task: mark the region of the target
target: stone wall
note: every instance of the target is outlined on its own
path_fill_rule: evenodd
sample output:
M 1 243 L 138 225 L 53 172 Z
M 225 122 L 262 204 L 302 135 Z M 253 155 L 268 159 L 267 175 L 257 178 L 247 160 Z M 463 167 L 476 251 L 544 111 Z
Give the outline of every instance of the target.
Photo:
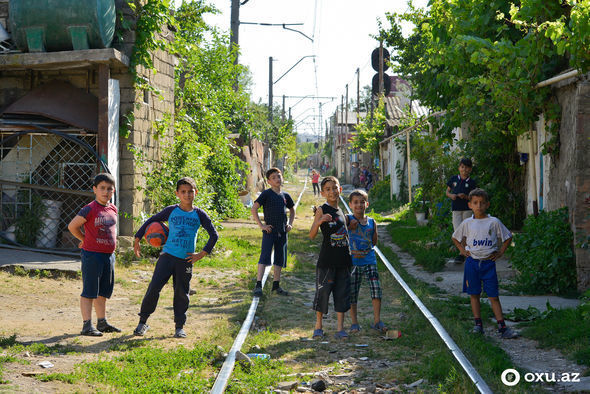
M 148 80 L 150 85 L 160 92 L 160 97 L 152 92 L 136 90 L 133 86 L 132 75 L 126 71 L 112 77 L 120 80 L 121 98 L 121 114 L 120 125 L 125 122 L 125 115 L 131 112 L 135 115 L 129 138 L 120 138 L 120 202 L 119 211 L 127 215 L 120 215 L 120 235 L 132 235 L 138 226 L 129 216 L 136 218 L 140 216 L 141 212 L 151 212 L 150 202 L 145 200 L 143 192 L 137 188 L 145 186 L 146 175 L 161 162 L 161 140 L 156 137 L 154 122 L 164 119 L 165 113 L 174 115 L 174 92 L 175 82 L 174 77 L 177 58 L 161 50 L 157 50 L 153 55 L 153 64 L 157 71 L 146 70 L 143 66 L 138 66 L 138 74 Z M 135 31 L 124 31 L 118 23 L 117 29 L 123 33 L 121 41 L 115 42 L 113 46 L 131 58 L 135 39 Z M 128 7 L 125 0 L 116 0 L 117 9 L 133 24 L 133 14 Z M 145 159 L 140 167 L 129 147 L 141 151 Z M 174 36 L 165 26 L 162 34 L 170 39 Z M 170 137 L 172 130 L 162 141 L 166 141 Z
M 561 122 L 559 131 L 560 145 L 558 155 L 543 155 L 543 172 L 539 167 L 539 151 L 533 158 L 537 166 L 536 170 L 538 187 L 542 178 L 543 188 L 541 197 L 543 198 L 543 209 L 551 211 L 563 207 L 568 207 L 571 227 L 575 238 L 575 243 L 574 247 L 578 282 L 578 289 L 582 291 L 590 288 L 590 251 L 578 247 L 580 240 L 590 235 L 590 82 L 587 75 L 580 78 L 571 78 L 553 85 L 562 110 Z M 537 145 L 540 152 L 543 143 L 548 137 L 545 131 L 544 123 L 541 119 L 536 125 L 538 138 Z M 528 213 L 531 214 L 530 205 L 533 187 L 530 175 L 531 168 L 530 161 L 527 165 L 528 176 Z

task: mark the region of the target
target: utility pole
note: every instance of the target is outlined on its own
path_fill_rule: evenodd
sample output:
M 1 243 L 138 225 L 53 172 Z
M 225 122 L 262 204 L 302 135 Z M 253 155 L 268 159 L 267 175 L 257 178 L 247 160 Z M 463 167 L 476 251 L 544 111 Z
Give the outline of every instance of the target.
M 269 116 L 269 120 L 272 125 L 273 117 L 272 109 L 273 97 L 273 58 L 269 56 L 269 99 L 268 104 Z
M 357 125 L 359 124 L 360 118 L 360 70 L 358 67 L 356 71 L 357 75 L 357 120 Z
M 285 119 L 285 95 L 283 95 L 282 98 L 282 120 L 284 123 Z
M 239 14 L 240 0 L 232 0 L 231 9 L 231 19 L 230 23 L 231 27 L 230 50 L 235 50 L 234 65 L 238 65 L 239 41 L 239 25 L 240 23 L 239 18 Z M 238 91 L 238 81 L 236 76 L 233 86 L 234 91 Z

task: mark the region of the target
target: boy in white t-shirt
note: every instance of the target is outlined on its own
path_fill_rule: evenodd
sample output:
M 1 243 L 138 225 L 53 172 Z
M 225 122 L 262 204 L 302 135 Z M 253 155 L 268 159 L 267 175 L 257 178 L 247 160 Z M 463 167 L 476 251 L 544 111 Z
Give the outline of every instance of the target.
M 512 240 L 512 234 L 498 219 L 485 213 L 490 205 L 488 195 L 483 189 L 476 188 L 469 193 L 469 207 L 473 212 L 473 216 L 463 221 L 452 235 L 452 240 L 463 256 L 467 257 L 464 269 L 463 292 L 470 294 L 471 306 L 475 321 L 475 326 L 471 332 L 484 334 L 481 316 L 480 299 L 483 284 L 483 289 L 488 296 L 498 325 L 498 330 L 502 338 L 507 339 L 515 338 L 519 335 L 505 325 L 501 306 L 498 295 L 498 282 L 495 261 L 503 255 Z M 502 240 L 499 247 L 498 239 Z

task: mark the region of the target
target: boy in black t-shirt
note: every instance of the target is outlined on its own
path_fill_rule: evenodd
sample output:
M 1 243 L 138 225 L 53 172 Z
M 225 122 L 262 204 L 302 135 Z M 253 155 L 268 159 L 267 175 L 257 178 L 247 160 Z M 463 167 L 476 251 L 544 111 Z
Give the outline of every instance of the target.
M 274 247 L 274 270 L 272 291 L 282 295 L 288 295 L 288 292 L 282 289 L 279 284 L 281 272 L 282 268 L 286 266 L 287 254 L 287 233 L 291 230 L 295 216 L 294 202 L 288 193 L 281 191 L 283 180 L 281 171 L 277 168 L 273 167 L 266 172 L 266 177 L 271 188 L 263 191 L 258 197 L 251 208 L 251 212 L 254 220 L 263 231 L 260 259 L 258 263 L 257 282 L 253 294 L 256 298 L 262 296 L 262 278 L 264 273 L 265 267 L 271 264 L 271 254 Z M 258 210 L 262 206 L 263 208 L 265 224 L 262 223 L 258 215 Z M 285 208 L 289 209 L 289 218 L 288 223 Z
M 472 216 L 472 212 L 468 205 L 469 197 L 469 193 L 477 187 L 475 180 L 471 179 L 470 176 L 473 166 L 472 161 L 468 158 L 463 158 L 460 160 L 459 171 L 459 175 L 452 176 L 447 183 L 446 196 L 452 200 L 452 215 L 453 231 L 456 231 L 460 224 L 466 219 Z M 460 255 L 455 258 L 455 263 L 461 263 L 465 260 L 464 256 Z

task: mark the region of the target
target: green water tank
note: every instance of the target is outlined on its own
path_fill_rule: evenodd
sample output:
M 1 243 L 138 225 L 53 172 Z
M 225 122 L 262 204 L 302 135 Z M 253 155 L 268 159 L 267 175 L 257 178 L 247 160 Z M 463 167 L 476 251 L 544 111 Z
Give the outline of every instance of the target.
M 9 14 L 11 34 L 19 50 L 33 52 L 79 50 L 93 48 L 105 48 L 110 46 L 114 35 L 116 18 L 115 4 L 114 0 L 9 0 Z

